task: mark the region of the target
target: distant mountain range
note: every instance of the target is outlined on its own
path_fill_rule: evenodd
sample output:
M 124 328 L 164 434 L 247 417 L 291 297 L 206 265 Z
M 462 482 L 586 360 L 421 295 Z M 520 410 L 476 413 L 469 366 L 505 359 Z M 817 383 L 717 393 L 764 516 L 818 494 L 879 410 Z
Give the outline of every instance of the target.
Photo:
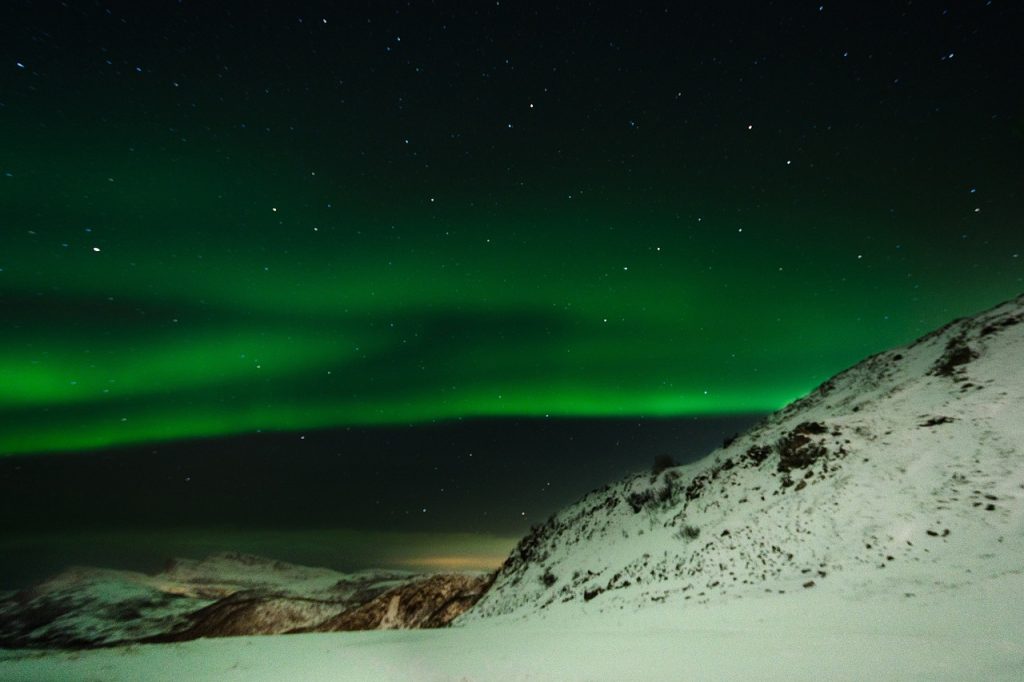
M 83 567 L 73 567 L 43 582 L 0 599 L 0 646 L 15 648 L 83 648 L 142 642 L 180 641 L 202 637 L 318 631 L 441 627 L 472 605 L 489 584 L 492 576 L 477 574 L 422 575 L 378 570 L 345 575 L 325 568 L 309 568 L 238 553 L 220 553 L 199 561 L 180 559 L 170 561 L 166 569 L 156 574 Z

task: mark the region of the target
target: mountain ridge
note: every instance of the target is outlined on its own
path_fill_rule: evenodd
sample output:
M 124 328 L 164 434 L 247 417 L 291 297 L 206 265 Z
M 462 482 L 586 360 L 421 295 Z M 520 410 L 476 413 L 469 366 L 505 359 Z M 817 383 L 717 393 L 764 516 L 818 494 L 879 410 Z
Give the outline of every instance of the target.
M 644 603 L 678 599 L 706 603 L 748 596 L 753 592 L 782 592 L 819 587 L 842 577 L 842 590 L 914 594 L 1016 569 L 1011 559 L 1021 551 L 1024 500 L 1024 324 L 1024 294 L 971 317 L 958 318 L 904 346 L 877 353 L 843 371 L 694 464 L 636 474 L 592 492 L 536 527 L 518 544 L 498 574 L 490 591 L 455 623 L 460 625 L 495 617 L 525 617 L 557 605 L 582 602 L 595 609 L 636 608 Z
M 176 642 L 199 638 L 322 631 L 442 627 L 472 605 L 490 583 L 490 574 L 418 574 L 405 571 L 363 571 L 347 575 L 325 568 L 301 566 L 238 552 L 219 552 L 201 560 L 171 559 L 162 571 L 153 574 L 79 566 L 71 567 L 35 585 L 0 598 L 0 648 L 94 648 L 136 643 Z

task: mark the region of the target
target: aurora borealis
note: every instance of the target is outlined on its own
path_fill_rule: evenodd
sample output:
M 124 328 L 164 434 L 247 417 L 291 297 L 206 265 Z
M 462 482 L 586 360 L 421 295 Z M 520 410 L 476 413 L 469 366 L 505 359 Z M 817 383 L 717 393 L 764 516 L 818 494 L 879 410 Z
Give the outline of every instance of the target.
M 924 3 L 622 4 L 419 3 L 17 2 L 0 8 L 0 531 L 0 587 L 98 550 L 98 537 L 142 551 L 151 531 L 147 562 L 193 538 L 193 549 L 231 546 L 345 567 L 498 557 L 531 524 L 586 491 L 666 453 L 687 461 L 863 358 L 1024 291 L 1024 82 L 1019 46 L 1024 8 L 1013 2 Z
M 726 10 L 557 8 L 527 12 L 500 4 L 465 15 L 441 7 L 258 9 L 171 4 L 143 12 L 126 5 L 15 3 L 4 9 L 0 258 L 0 451 L 8 454 L 71 450 L 205 436 L 486 416 L 665 416 L 746 413 L 775 409 L 861 357 L 1021 290 L 1021 76 L 1008 56 L 1019 7 L 994 1 L 943 12 L 934 8 L 879 9 L 799 4 L 735 20 Z

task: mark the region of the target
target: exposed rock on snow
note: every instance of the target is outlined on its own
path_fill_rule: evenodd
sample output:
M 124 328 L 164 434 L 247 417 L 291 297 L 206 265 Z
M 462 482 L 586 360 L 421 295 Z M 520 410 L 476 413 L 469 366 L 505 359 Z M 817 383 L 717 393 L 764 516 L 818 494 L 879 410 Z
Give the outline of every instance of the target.
M 381 599 L 397 599 L 398 614 L 383 627 L 402 628 L 441 627 L 470 607 L 490 582 L 491 576 L 458 574 L 425 576 L 402 572 L 370 571 L 347 575 L 322 568 L 309 568 L 238 553 L 221 553 L 200 561 L 176 559 L 158 574 L 76 567 L 0 601 L 0 646 L 80 648 L 137 642 L 179 641 L 204 637 L 283 633 L 312 629 L 323 631 L 382 627 L 372 617 Z
M 304 631 L 320 632 L 380 629 L 403 629 L 444 627 L 476 603 L 490 585 L 494 575 L 484 577 L 463 575 L 439 575 L 397 587 L 356 608 L 344 612 Z
M 631 609 L 667 598 L 711 604 L 766 592 L 775 594 L 834 581 L 846 594 L 923 594 L 1024 570 L 1024 324 L 1024 296 L 972 318 L 957 320 L 907 346 L 875 355 L 842 373 L 695 464 L 635 475 L 592 493 L 535 528 L 515 547 L 487 595 L 457 625 L 497 616 L 527 617 L 553 605 L 588 602 L 597 610 Z

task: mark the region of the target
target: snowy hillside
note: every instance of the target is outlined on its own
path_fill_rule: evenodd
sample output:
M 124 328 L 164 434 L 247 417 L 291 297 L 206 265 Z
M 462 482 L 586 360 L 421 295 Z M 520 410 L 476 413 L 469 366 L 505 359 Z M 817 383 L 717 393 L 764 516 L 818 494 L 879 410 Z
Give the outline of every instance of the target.
M 845 595 L 888 594 L 908 599 L 1024 569 L 1024 323 L 1023 296 L 971 319 L 956 321 L 908 346 L 878 354 L 847 370 L 698 463 L 634 476 L 592 493 L 533 530 L 513 551 L 487 595 L 457 622 L 464 625 L 504 614 L 525 618 L 556 604 L 586 602 L 590 611 L 629 609 L 663 600 L 717 604 L 758 593 L 778 594 L 813 589 L 834 581 Z

